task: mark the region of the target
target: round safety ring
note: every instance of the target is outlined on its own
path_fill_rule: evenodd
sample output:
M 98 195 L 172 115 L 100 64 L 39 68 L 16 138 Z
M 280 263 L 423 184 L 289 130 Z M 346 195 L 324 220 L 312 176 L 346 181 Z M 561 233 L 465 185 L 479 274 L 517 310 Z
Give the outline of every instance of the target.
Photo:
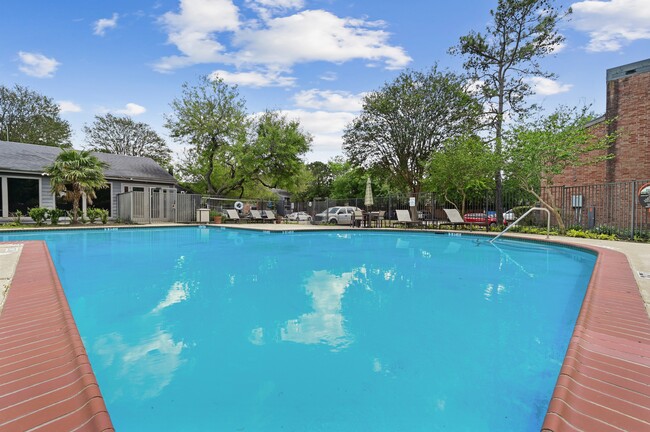
M 236 202 L 235 202 L 234 206 L 236 210 L 242 210 L 244 206 L 244 204 L 242 202 L 238 201 Z

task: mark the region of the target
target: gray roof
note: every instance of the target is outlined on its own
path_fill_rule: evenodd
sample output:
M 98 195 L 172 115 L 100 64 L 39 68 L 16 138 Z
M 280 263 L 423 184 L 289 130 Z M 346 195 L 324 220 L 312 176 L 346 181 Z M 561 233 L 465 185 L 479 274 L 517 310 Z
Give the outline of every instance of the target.
M 169 173 L 153 160 L 149 158 L 93 152 L 96 157 L 109 165 L 104 174 L 108 180 L 132 180 L 170 184 L 175 184 L 176 180 Z M 61 150 L 57 147 L 45 146 L 12 142 L 0 141 L 0 171 L 41 174 L 47 166 L 51 165 Z

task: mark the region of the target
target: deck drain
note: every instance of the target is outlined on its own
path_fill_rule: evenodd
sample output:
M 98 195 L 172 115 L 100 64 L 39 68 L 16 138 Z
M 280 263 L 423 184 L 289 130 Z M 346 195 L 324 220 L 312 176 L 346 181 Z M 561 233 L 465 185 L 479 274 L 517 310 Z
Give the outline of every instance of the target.
M 650 272 L 646 272 L 638 271 L 638 274 L 640 278 L 645 279 L 650 279 Z

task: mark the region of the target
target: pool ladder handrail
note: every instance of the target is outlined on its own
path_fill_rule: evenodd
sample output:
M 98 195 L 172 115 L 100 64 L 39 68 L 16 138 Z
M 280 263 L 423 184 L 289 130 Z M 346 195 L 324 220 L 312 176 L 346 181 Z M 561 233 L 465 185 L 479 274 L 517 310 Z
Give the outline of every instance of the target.
M 492 243 L 499 238 L 504 234 L 512 227 L 516 225 L 517 223 L 523 219 L 529 214 L 534 211 L 545 211 L 547 214 L 547 233 L 546 238 L 549 239 L 550 227 L 550 221 L 551 215 L 549 210 L 545 208 L 539 207 L 532 207 L 521 216 L 512 223 L 507 226 L 506 229 L 501 232 L 496 236 L 488 242 Z

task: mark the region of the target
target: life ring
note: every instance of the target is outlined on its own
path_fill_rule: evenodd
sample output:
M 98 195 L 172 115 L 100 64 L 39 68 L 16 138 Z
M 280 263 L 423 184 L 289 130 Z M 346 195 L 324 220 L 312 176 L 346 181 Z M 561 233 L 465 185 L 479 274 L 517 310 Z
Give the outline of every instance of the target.
M 244 205 L 241 201 L 236 201 L 234 205 L 234 208 L 239 211 L 243 209 Z

